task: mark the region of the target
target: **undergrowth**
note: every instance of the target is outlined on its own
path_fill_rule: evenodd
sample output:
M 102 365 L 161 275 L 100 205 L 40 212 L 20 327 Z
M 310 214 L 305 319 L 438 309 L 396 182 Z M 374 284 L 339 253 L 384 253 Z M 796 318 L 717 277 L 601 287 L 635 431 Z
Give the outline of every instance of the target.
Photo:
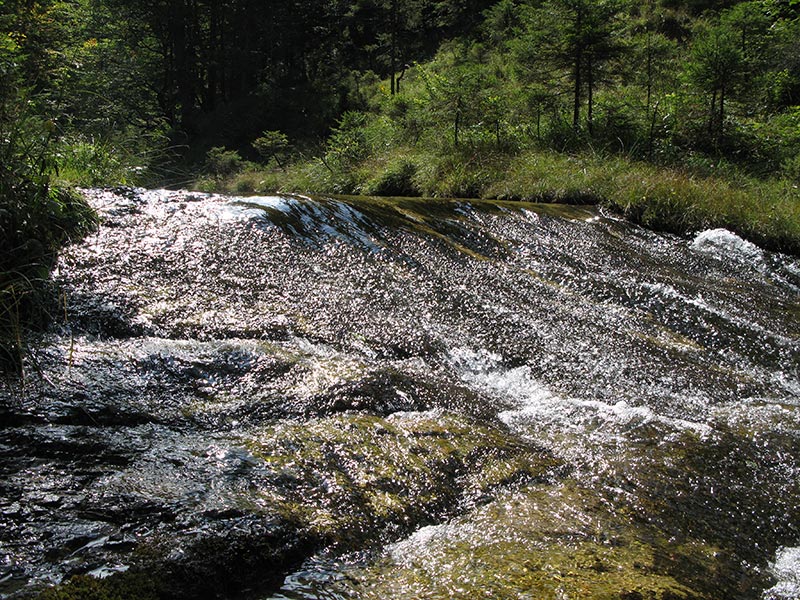
M 26 186 L 10 190 L 0 182 L 0 194 L 4 199 L 0 213 L 0 228 L 5 234 L 0 241 L 0 371 L 20 371 L 24 333 L 27 328 L 42 326 L 48 319 L 48 278 L 59 248 L 65 243 L 87 232 L 95 223 L 95 214 L 74 191 L 62 188 Z
M 62 245 L 86 233 L 96 222 L 95 214 L 79 195 L 70 188 L 51 184 L 50 179 L 54 169 L 53 138 L 53 124 L 23 110 L 26 104 L 8 102 L 0 106 L 0 171 L 0 291 L 0 372 L 20 372 L 24 333 L 27 328 L 41 325 L 47 320 L 47 283 L 50 270 Z
M 405 146 L 371 154 L 343 168 L 324 158 L 297 161 L 283 169 L 260 167 L 251 163 L 245 168 L 228 176 L 206 181 L 205 190 L 247 194 L 285 192 L 393 196 L 458 197 L 577 204 L 601 204 L 648 228 L 685 235 L 711 228 L 726 228 L 768 249 L 800 255 L 800 190 L 797 182 L 786 179 L 761 179 L 739 173 L 700 174 L 689 168 L 664 167 L 619 156 L 606 156 L 590 153 L 572 155 L 548 150 L 532 149 L 511 153 L 468 147 L 440 152 Z

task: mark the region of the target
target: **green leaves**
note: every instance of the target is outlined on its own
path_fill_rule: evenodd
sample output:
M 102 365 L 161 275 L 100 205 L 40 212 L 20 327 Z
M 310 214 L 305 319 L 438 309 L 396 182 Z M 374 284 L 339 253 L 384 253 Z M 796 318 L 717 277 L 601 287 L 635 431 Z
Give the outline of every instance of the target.
M 344 113 L 328 140 L 326 155 L 328 164 L 333 163 L 340 169 L 348 169 L 367 156 L 370 149 L 366 128 L 368 121 L 367 115 L 358 111 L 349 111 Z
M 696 38 L 692 47 L 691 60 L 687 68 L 687 72 L 694 83 L 708 92 L 713 92 L 732 87 L 741 75 L 744 64 L 744 58 L 734 32 L 726 27 L 719 25 L 702 31 Z
M 289 139 L 285 134 L 279 131 L 271 130 L 263 132 L 261 136 L 254 141 L 252 146 L 265 162 L 274 159 L 280 168 L 283 168 L 281 160 L 289 147 Z

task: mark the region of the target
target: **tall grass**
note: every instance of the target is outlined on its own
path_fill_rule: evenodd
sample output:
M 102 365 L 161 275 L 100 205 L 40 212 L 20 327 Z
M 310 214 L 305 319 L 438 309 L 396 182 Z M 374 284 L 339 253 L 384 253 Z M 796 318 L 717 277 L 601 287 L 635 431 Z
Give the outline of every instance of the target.
M 92 228 L 97 220 L 94 213 L 76 193 L 70 190 L 52 187 L 44 183 L 37 185 L 33 182 L 10 185 L 6 179 L 0 177 L 0 196 L 3 200 L 0 210 L 0 227 L 4 234 L 0 243 L 0 371 L 20 371 L 22 358 L 24 330 L 44 324 L 48 319 L 48 302 L 47 287 L 49 273 L 55 261 L 58 249 L 65 243 L 83 234 Z
M 58 250 L 64 243 L 89 230 L 95 222 L 95 214 L 76 193 L 67 188 L 50 185 L 54 162 L 51 123 L 16 109 L 19 105 L 3 104 L 3 117 L 0 121 L 0 239 L 0 371 L 16 371 L 20 370 L 25 328 L 43 323 L 46 318 L 45 299 L 46 282 Z
M 117 185 L 153 185 L 170 176 L 164 172 L 177 159 L 176 148 L 170 146 L 165 132 L 161 130 L 144 131 L 137 128 L 132 128 L 111 134 L 99 135 L 89 135 L 74 132 L 61 138 L 52 145 L 52 179 L 62 185 L 86 187 Z
M 296 162 L 285 169 L 260 169 L 254 165 L 233 177 L 217 183 L 217 191 L 233 191 L 237 193 L 294 192 L 314 193 L 486 198 L 543 202 L 601 204 L 619 212 L 634 222 L 652 229 L 680 234 L 688 234 L 710 228 L 724 227 L 766 248 L 800 255 L 800 190 L 797 182 L 785 179 L 758 179 L 735 172 L 711 176 L 687 169 L 667 168 L 619 156 L 606 156 L 590 153 L 575 155 L 536 149 L 507 153 L 485 148 L 468 147 L 440 152 L 414 147 L 400 146 L 374 153 L 344 169 L 337 169 L 319 159 Z

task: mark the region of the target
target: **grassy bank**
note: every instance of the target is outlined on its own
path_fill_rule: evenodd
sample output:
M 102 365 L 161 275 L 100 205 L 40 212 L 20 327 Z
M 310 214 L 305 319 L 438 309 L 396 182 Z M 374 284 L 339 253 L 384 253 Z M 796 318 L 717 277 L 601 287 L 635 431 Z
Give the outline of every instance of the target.
M 299 161 L 283 169 L 245 165 L 236 173 L 202 179 L 196 184 L 199 189 L 243 194 L 285 192 L 513 199 L 546 202 L 601 204 L 648 228 L 680 234 L 689 234 L 706 229 L 724 227 L 768 249 L 800 255 L 800 189 L 797 183 L 783 179 L 755 179 L 730 170 L 717 175 L 663 167 L 618 156 L 570 155 L 549 151 L 531 150 L 510 154 L 466 149 L 445 154 L 421 151 L 413 148 L 397 148 L 344 167 L 319 159 Z
M 51 187 L 24 180 L 12 182 L 0 178 L 0 230 L 3 234 L 0 240 L 0 373 L 20 371 L 24 342 L 24 330 L 41 325 L 48 320 L 50 301 L 48 290 L 49 274 L 61 246 L 90 230 L 96 221 L 95 214 L 78 194 L 66 188 Z

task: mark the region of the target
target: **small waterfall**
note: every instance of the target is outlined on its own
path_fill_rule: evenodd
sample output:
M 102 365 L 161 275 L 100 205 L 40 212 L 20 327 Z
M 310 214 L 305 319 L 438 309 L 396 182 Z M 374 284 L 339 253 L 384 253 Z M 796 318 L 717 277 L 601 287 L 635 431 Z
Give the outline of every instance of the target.
M 84 191 L 104 220 L 97 233 L 64 251 L 54 277 L 59 316 L 48 331 L 33 341 L 25 381 L 5 383 L 0 392 L 0 598 L 19 598 L 81 574 L 70 589 L 93 585 L 151 590 L 153 598 L 478 598 L 650 597 L 783 599 L 796 596 L 800 532 L 800 261 L 765 251 L 724 230 L 700 232 L 692 239 L 655 234 L 595 208 L 484 201 L 368 198 L 230 197 L 164 190 Z

